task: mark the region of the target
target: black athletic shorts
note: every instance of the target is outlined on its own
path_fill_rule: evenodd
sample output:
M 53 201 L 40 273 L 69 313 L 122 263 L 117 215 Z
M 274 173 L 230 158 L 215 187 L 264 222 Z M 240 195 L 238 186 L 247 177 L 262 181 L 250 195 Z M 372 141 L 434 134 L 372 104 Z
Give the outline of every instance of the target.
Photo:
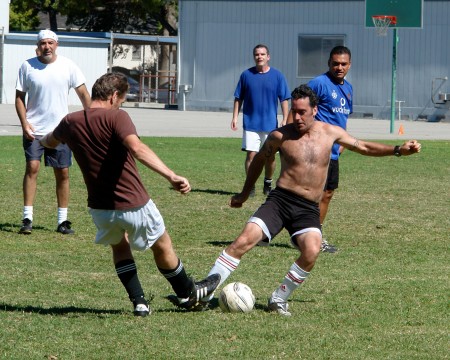
M 279 233 L 284 228 L 288 231 L 291 237 L 306 231 L 316 231 L 321 233 L 320 216 L 318 203 L 313 202 L 282 188 L 277 187 L 270 192 L 266 200 L 251 217 L 248 221 L 255 223 L 260 226 L 269 241 Z
M 324 190 L 334 190 L 338 188 L 339 182 L 339 161 L 337 160 L 333 160 L 331 159 L 329 164 L 328 171 L 327 179 L 325 185 Z

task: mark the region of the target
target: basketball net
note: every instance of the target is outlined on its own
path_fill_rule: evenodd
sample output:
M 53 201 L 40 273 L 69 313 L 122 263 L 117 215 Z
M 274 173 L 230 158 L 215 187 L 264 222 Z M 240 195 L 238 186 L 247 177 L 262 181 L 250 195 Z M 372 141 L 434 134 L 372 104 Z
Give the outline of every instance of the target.
M 373 22 L 378 36 L 385 36 L 387 35 L 387 31 L 390 26 L 391 25 L 395 26 L 396 24 L 396 16 L 382 15 L 374 15 L 373 17 L 372 15 Z

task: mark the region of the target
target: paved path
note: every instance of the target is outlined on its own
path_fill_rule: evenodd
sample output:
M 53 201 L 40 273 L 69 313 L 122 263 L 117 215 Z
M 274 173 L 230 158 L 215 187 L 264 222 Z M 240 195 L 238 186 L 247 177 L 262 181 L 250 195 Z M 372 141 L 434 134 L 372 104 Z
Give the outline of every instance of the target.
M 241 138 L 242 130 L 234 131 L 230 130 L 231 113 L 223 112 L 182 111 L 148 108 L 127 107 L 122 108 L 128 112 L 136 125 L 139 135 L 144 136 L 198 137 L 230 137 Z M 396 121 L 394 134 L 390 134 L 390 120 L 356 119 L 351 118 L 348 123 L 348 130 L 353 136 L 363 139 L 399 139 L 406 140 L 410 139 L 427 140 L 450 140 L 450 123 L 446 122 L 435 123 L 419 121 Z M 0 135 L 18 135 L 22 133 L 18 118 L 15 111 L 14 105 L 0 104 Z M 403 125 L 404 134 L 400 136 L 398 132 L 400 125 Z M 71 111 L 79 110 L 81 107 L 70 107 Z

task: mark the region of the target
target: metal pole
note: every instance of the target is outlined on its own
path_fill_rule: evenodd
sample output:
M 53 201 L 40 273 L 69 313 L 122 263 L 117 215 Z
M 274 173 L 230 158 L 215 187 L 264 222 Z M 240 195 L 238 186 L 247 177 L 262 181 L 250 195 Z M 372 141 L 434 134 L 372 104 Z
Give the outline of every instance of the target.
M 394 131 L 395 112 L 396 102 L 396 81 L 397 59 L 397 48 L 398 40 L 397 29 L 395 26 L 393 29 L 393 44 L 392 67 L 392 75 L 391 98 L 391 109 L 390 130 L 391 135 Z

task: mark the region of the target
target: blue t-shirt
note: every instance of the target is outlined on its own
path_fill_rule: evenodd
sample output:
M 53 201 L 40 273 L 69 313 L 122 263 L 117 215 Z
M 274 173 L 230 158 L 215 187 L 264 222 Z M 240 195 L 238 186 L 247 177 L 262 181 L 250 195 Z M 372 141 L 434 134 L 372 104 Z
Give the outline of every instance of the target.
M 353 93 L 352 85 L 344 79 L 344 84 L 339 84 L 334 82 L 327 72 L 309 81 L 308 86 L 316 93 L 319 98 L 318 112 L 316 118 L 321 121 L 346 129 L 348 117 L 353 111 L 352 105 Z M 332 150 L 331 159 L 336 160 L 339 158 L 339 144 L 334 144 Z
M 284 75 L 276 69 L 271 67 L 267 73 L 260 73 L 256 70 L 256 66 L 244 71 L 241 75 L 234 94 L 235 99 L 243 100 L 243 130 L 270 132 L 278 127 L 277 113 L 278 109 L 278 101 L 281 102 L 290 99 L 290 92 Z

